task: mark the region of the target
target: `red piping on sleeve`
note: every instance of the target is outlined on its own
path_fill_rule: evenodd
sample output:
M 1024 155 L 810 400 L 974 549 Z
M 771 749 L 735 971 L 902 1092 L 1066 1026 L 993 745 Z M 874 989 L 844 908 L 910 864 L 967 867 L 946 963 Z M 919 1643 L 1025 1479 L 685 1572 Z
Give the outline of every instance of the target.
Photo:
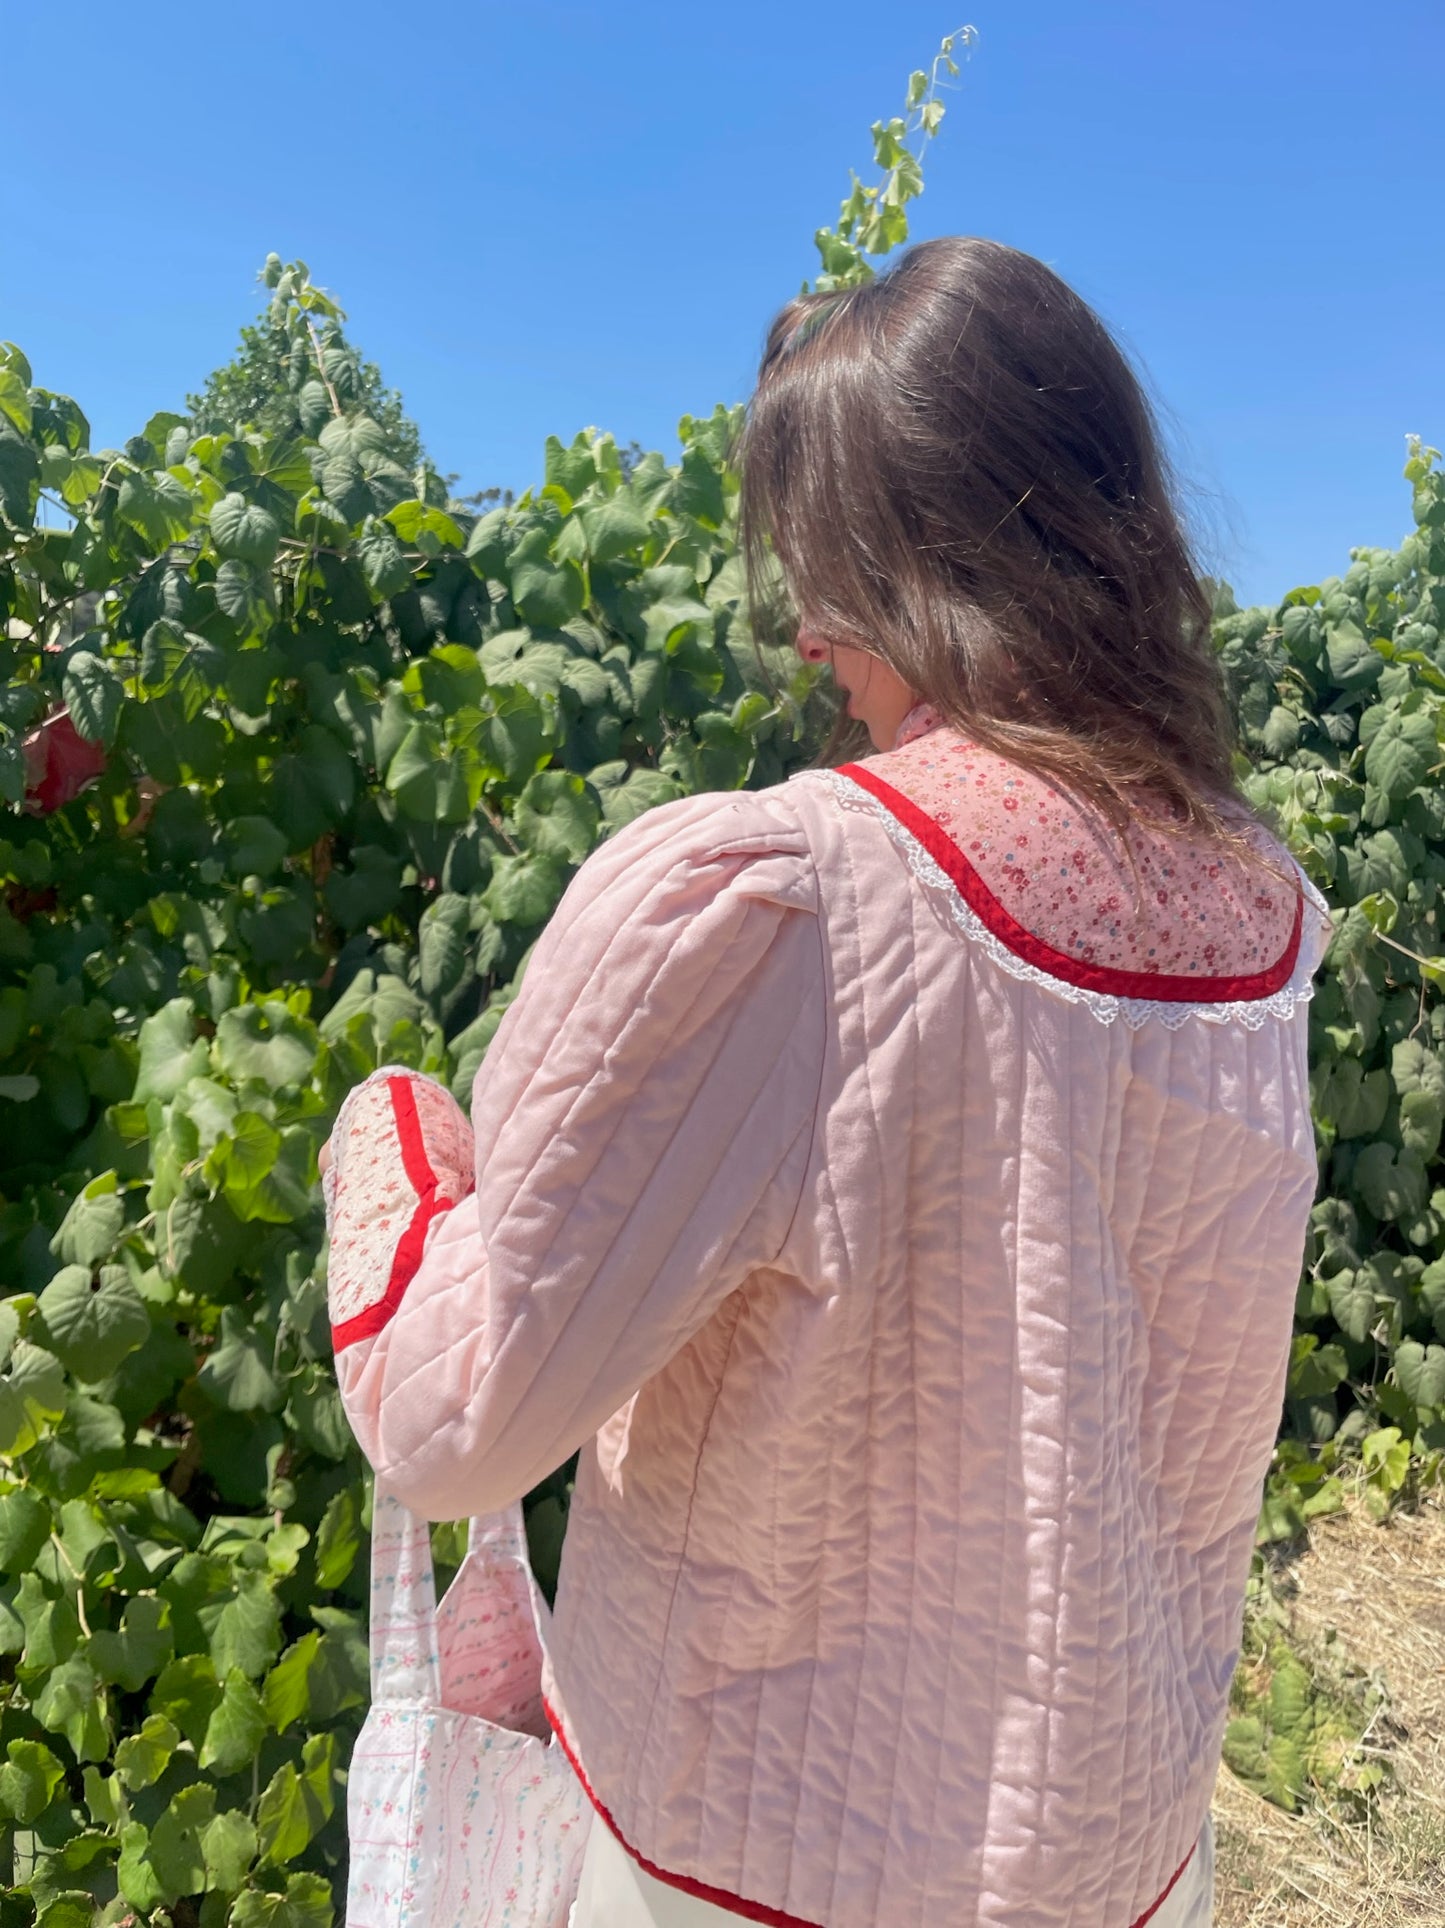
M 969 860 L 938 824 L 902 793 L 862 764 L 839 765 L 839 771 L 879 799 L 925 848 L 955 884 L 964 899 L 986 927 L 1017 955 L 1047 974 L 1082 988 L 1118 997 L 1173 1002 L 1221 1002 L 1264 998 L 1283 988 L 1293 973 L 1302 941 L 1304 895 L 1297 898 L 1292 932 L 1284 954 L 1264 971 L 1248 975 L 1211 977 L 1131 971 L 1088 963 L 1060 952 L 1020 925 L 992 892 Z
M 544 1696 L 543 1706 L 558 1742 L 597 1813 L 633 1861 L 652 1877 L 674 1888 L 748 1920 L 766 1924 L 771 1928 L 823 1928 L 815 1923 L 663 1869 L 646 1859 L 628 1842 L 589 1781 L 566 1734 L 559 1716 Z M 1185 1872 L 1196 1849 L 1192 1847 L 1160 1895 L 1128 1928 L 1146 1928 Z
M 430 1225 L 435 1218 L 452 1208 L 454 1202 L 438 1194 L 438 1180 L 428 1161 L 411 1081 L 396 1076 L 386 1080 L 404 1169 L 418 1201 L 410 1220 L 397 1243 L 384 1297 L 352 1318 L 333 1326 L 333 1348 L 337 1352 L 380 1331 L 390 1321 L 420 1266 Z

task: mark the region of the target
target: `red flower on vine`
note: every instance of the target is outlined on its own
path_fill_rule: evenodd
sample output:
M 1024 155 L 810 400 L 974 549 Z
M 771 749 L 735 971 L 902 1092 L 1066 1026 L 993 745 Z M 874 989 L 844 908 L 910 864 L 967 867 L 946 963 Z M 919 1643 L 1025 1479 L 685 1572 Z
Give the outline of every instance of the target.
M 31 814 L 49 815 L 73 800 L 105 771 L 107 756 L 104 745 L 82 737 L 66 709 L 60 708 L 50 714 L 22 740 L 26 806 Z

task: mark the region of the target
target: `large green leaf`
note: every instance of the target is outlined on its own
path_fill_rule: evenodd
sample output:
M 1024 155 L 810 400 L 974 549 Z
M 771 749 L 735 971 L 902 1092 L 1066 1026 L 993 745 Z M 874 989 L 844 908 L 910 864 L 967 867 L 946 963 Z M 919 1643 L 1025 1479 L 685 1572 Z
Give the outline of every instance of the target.
M 206 1879 L 205 1857 L 202 1847 L 202 1836 L 215 1812 L 215 1790 L 200 1783 L 180 1790 L 151 1827 L 149 1848 L 150 1858 L 163 1899 L 169 1902 L 200 1891 Z
M 297 1017 L 280 1001 L 270 1000 L 240 1006 L 224 1013 L 216 1025 L 215 1050 L 220 1069 L 238 1084 L 253 1079 L 272 1089 L 300 1085 L 308 1079 L 315 1065 L 318 1043 L 317 1033 L 308 1021 Z
M 29 435 L 32 424 L 32 410 L 28 395 L 28 383 L 10 367 L 0 367 L 0 410 L 22 435 Z
M 438 546 L 462 548 L 465 542 L 465 534 L 454 519 L 438 508 L 415 499 L 410 499 L 399 503 L 387 511 L 385 521 L 393 528 L 404 543 L 425 548 L 434 555 Z M 428 537 L 435 537 L 435 543 L 430 545 L 424 540 Z
M 177 1731 L 198 1749 L 202 1745 L 212 1712 L 220 1699 L 221 1691 L 209 1652 L 187 1652 L 164 1668 L 150 1696 L 151 1716 L 142 1728 L 140 1739 L 150 1736 L 145 1747 L 136 1753 L 129 1771 L 155 1778 L 163 1768 L 177 1742 L 166 1738 Z
M 593 561 L 607 561 L 639 548 L 647 538 L 649 520 L 627 494 L 618 494 L 600 502 L 585 504 L 578 512 L 578 518 L 586 537 L 588 553 Z
M 1328 1293 L 1331 1313 L 1340 1330 L 1359 1344 L 1368 1338 L 1375 1321 L 1377 1310 L 1371 1278 L 1362 1270 L 1357 1272 L 1342 1272 L 1331 1277 L 1328 1282 Z
M 217 572 L 214 589 L 217 606 L 244 638 L 265 635 L 276 615 L 269 575 L 255 563 L 232 558 L 223 562 Z M 244 657 L 232 661 L 229 672 L 232 689 L 240 696 L 238 685 L 250 659 Z M 239 705 L 253 713 L 261 710 L 262 702 L 254 698 Z
M 526 622 L 534 625 L 560 627 L 580 613 L 585 601 L 586 587 L 582 570 L 574 560 L 555 562 L 544 558 L 514 563 L 511 574 L 511 588 L 514 603 Z
M 158 692 L 175 690 L 185 721 L 192 722 L 203 708 L 219 691 L 227 670 L 225 653 L 206 637 L 185 629 L 164 617 L 147 629 L 141 651 L 141 679 L 147 687 Z
M 51 1252 L 66 1264 L 89 1268 L 112 1255 L 125 1223 L 125 1205 L 118 1193 L 116 1172 L 112 1169 L 90 1181 L 76 1196 L 50 1243 Z
M 1385 1141 L 1376 1141 L 1364 1147 L 1355 1164 L 1355 1181 L 1367 1205 L 1377 1218 L 1388 1221 L 1405 1218 L 1423 1208 L 1429 1192 L 1429 1180 L 1419 1155 L 1402 1148 L 1398 1151 Z
M 138 471 L 127 474 L 121 482 L 118 498 L 118 514 L 155 549 L 180 541 L 192 528 L 198 505 L 187 486 L 164 469 L 147 474 Z
M 470 907 L 466 899 L 454 893 L 447 893 L 438 897 L 423 914 L 418 927 L 418 981 L 424 995 L 432 999 L 449 991 L 462 979 L 470 949 Z
M 517 834 L 530 851 L 558 858 L 567 863 L 580 864 L 595 846 L 601 819 L 596 797 L 582 777 L 560 771 L 545 771 L 530 778 L 513 808 L 513 821 Z
M 51 1669 L 33 1702 L 35 1717 L 47 1730 L 64 1735 L 77 1761 L 99 1761 L 108 1757 L 112 1743 L 109 1701 L 89 1661 L 78 1653 Z
M 1395 710 L 1386 716 L 1370 742 L 1365 757 L 1365 770 L 1370 782 L 1391 799 L 1401 799 L 1425 779 L 1438 756 L 1436 724 L 1433 712 Z
M 171 1721 L 157 1714 L 149 1714 L 138 1730 L 120 1742 L 115 1753 L 116 1773 L 126 1787 L 133 1791 L 150 1785 L 160 1778 L 180 1741 L 180 1732 Z
M 298 1857 L 333 1813 L 334 1793 L 332 1783 L 333 1743 L 330 1735 L 312 1737 L 303 1747 L 300 1771 L 288 1761 L 279 1768 L 261 1796 L 256 1821 L 262 1865 L 280 1866 Z
M 1394 1363 L 1395 1375 L 1402 1389 L 1417 1406 L 1429 1409 L 1445 1406 L 1445 1346 L 1434 1344 L 1423 1345 L 1414 1340 L 1406 1339 L 1396 1349 Z
M 29 1567 L 49 1538 L 51 1527 L 50 1507 L 40 1494 L 30 1488 L 22 1486 L 0 1496 L 0 1574 L 19 1574 Z
M 38 493 L 40 470 L 39 459 L 32 447 L 7 424 L 0 424 L 0 514 L 18 529 L 27 529 L 33 521 Z
M 199 1765 L 204 1770 L 214 1770 L 221 1775 L 233 1773 L 256 1758 L 269 1726 L 266 1712 L 256 1690 L 240 1667 L 232 1666 L 225 1675 L 221 1699 L 208 1722 L 205 1739 L 199 1754 Z
M 113 743 L 124 697 L 124 687 L 115 669 L 98 655 L 87 652 L 75 655 L 67 665 L 63 685 L 63 693 L 71 717 L 81 735 L 109 746 Z
M 218 1679 L 224 1680 L 234 1667 L 248 1679 L 259 1679 L 281 1650 L 280 1609 L 274 1592 L 265 1577 L 249 1573 L 239 1580 L 234 1595 L 223 1602 L 200 1608 L 200 1621 L 207 1631 L 211 1656 Z
M 378 602 L 399 594 L 411 585 L 412 573 L 396 533 L 387 523 L 369 521 L 358 540 L 357 555 L 369 590 Z
M 129 1353 L 144 1343 L 150 1332 L 149 1313 L 125 1269 L 106 1266 L 95 1281 L 88 1265 L 68 1265 L 58 1273 L 40 1296 L 39 1307 L 51 1349 L 67 1370 L 84 1383 L 95 1383 L 109 1376 Z
M 316 1547 L 316 1572 L 318 1585 L 330 1589 L 339 1586 L 352 1571 L 363 1543 L 358 1495 L 352 1488 L 342 1488 L 329 1502 L 317 1534 Z
M 531 927 L 544 922 L 561 897 L 565 882 L 565 871 L 559 858 L 544 854 L 501 856 L 496 861 L 491 882 L 482 896 L 486 909 L 497 923 Z
M 280 530 L 275 518 L 267 511 L 235 491 L 224 496 L 211 507 L 209 519 L 211 536 L 220 555 L 267 567 L 275 555 L 280 540 Z
M 289 1876 L 284 1895 L 253 1888 L 239 1895 L 229 1918 L 229 1928 L 332 1928 L 333 1913 L 330 1887 L 321 1876 L 304 1872 Z
M 1332 681 L 1341 691 L 1352 692 L 1369 687 L 1378 681 L 1383 665 L 1383 658 L 1374 649 L 1356 622 L 1346 619 L 1332 626 L 1328 632 L 1327 653 L 1329 672 Z
M 99 1678 L 135 1693 L 156 1676 L 172 1657 L 174 1645 L 168 1603 L 153 1595 L 139 1595 L 126 1603 L 119 1631 L 96 1630 L 89 1640 L 88 1655 Z
M 44 1813 L 64 1776 L 64 1768 L 52 1751 L 41 1742 L 15 1738 L 8 1743 L 6 1761 L 0 1768 L 0 1815 L 26 1828 Z
M 245 1814 L 237 1810 L 229 1810 L 214 1817 L 203 1829 L 200 1840 L 208 1887 L 212 1892 L 233 1893 L 240 1887 L 251 1867 L 257 1851 L 256 1829 Z M 237 1909 L 256 1893 L 249 1891 L 238 1898 Z M 230 1918 L 234 1924 L 244 1918 L 234 1910 Z M 329 1912 L 324 1928 L 330 1928 Z
M 235 1412 L 276 1411 L 284 1403 L 285 1393 L 274 1371 L 275 1347 L 274 1335 L 251 1324 L 244 1309 L 235 1305 L 222 1308 L 219 1340 L 205 1360 L 197 1381 L 217 1404 Z
M 1335 1124 L 1341 1138 L 1371 1137 L 1379 1130 L 1384 1121 L 1390 1099 L 1390 1079 L 1381 1066 L 1366 1073 L 1362 1060 L 1354 1056 L 1336 1059 L 1319 1083 L 1316 1096 L 1317 1114 Z

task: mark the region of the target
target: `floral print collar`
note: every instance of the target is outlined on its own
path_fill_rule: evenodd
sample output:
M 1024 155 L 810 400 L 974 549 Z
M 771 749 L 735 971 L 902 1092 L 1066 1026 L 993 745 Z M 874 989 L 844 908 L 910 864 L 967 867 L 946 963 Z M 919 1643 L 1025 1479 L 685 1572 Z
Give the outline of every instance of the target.
M 942 725 L 945 720 L 933 705 L 920 700 L 903 718 L 891 748 L 896 750 L 915 739 Z

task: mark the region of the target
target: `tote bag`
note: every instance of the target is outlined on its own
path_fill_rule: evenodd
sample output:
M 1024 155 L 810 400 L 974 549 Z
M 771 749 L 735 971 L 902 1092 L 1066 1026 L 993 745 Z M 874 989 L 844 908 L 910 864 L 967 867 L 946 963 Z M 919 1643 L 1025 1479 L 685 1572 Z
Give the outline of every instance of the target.
M 541 1703 L 541 1668 L 549 1614 L 529 1566 L 521 1506 L 469 1522 L 468 1554 L 439 1606 L 436 1599 L 428 1526 L 379 1485 L 374 1496 L 371 1603 L 371 1703 L 354 1751 L 346 1793 L 350 1855 L 346 1928 L 565 1928 L 577 1890 L 592 1810 L 561 1749 L 552 1738 Z

